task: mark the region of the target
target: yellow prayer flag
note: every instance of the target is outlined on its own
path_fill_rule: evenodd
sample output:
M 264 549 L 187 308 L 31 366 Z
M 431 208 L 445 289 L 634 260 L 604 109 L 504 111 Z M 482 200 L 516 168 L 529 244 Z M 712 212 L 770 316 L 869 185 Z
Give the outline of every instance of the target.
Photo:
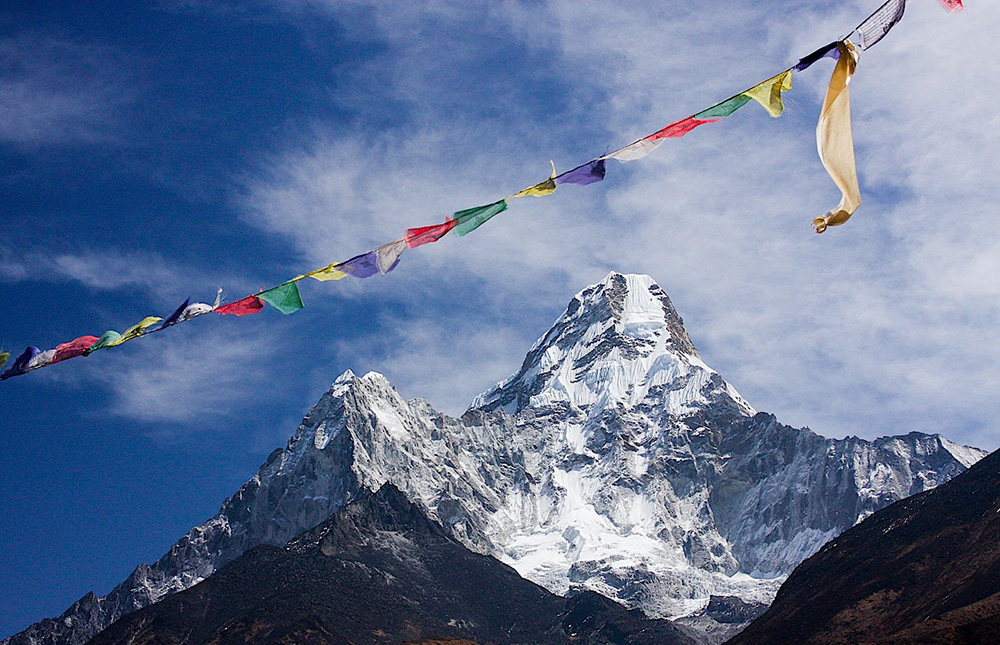
M 851 124 L 849 84 L 855 71 L 859 56 L 857 48 L 848 39 L 838 44 L 840 55 L 829 84 L 817 126 L 817 145 L 820 158 L 828 173 L 842 193 L 842 198 L 837 207 L 826 214 L 813 220 L 813 225 L 817 233 L 823 233 L 828 226 L 841 225 L 849 219 L 861 203 L 856 167 Z
M 336 269 L 337 263 L 333 263 L 327 266 L 296 277 L 290 281 L 293 282 L 309 277 L 321 281 L 329 281 L 341 279 L 349 275 Z
M 783 111 L 782 92 L 790 89 L 792 80 L 792 70 L 790 69 L 764 81 L 741 94 L 757 101 L 774 118 L 779 117 Z
M 549 160 L 552 166 L 552 172 L 550 176 L 547 180 L 534 185 L 519 192 L 508 198 L 531 196 L 545 196 L 553 193 L 556 189 L 556 182 L 555 184 L 556 171 L 554 161 Z
M 129 328 L 122 333 L 121 337 L 113 342 L 107 344 L 106 347 L 113 347 L 143 335 L 148 328 L 160 322 L 163 318 L 154 316 L 146 316 L 143 320 Z

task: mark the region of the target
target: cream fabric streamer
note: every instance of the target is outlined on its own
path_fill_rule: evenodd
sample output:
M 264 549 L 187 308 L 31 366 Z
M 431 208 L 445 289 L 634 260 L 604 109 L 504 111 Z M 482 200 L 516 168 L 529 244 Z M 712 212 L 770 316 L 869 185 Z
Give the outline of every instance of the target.
M 851 124 L 849 86 L 859 58 L 859 51 L 848 39 L 838 44 L 840 55 L 827 90 L 817 128 L 817 145 L 820 158 L 828 173 L 842 193 L 842 198 L 837 207 L 826 214 L 813 220 L 813 225 L 817 233 L 822 233 L 830 226 L 840 225 L 847 221 L 861 204 L 860 191 L 857 177 Z

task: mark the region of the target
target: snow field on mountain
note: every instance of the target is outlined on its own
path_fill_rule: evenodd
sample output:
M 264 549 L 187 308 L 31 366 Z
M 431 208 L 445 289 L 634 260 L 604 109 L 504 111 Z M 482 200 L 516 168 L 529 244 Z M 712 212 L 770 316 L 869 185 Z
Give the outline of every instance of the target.
M 769 603 L 783 578 L 800 562 L 871 511 L 952 478 L 984 453 L 919 433 L 867 442 L 853 437 L 837 441 L 779 424 L 773 416 L 757 412 L 718 374 L 701 360 L 668 296 L 649 277 L 614 274 L 577 294 L 559 319 L 529 351 L 519 371 L 479 396 L 461 419 L 439 414 L 424 400 L 405 401 L 382 375 L 343 373 L 307 415 L 284 449 L 275 451 L 245 485 L 223 504 L 219 514 L 187 533 L 154 565 L 144 565 L 105 598 L 91 598 L 68 614 L 81 643 L 115 618 L 196 583 L 257 544 L 281 545 L 322 522 L 365 491 L 393 483 L 470 549 L 499 558 L 525 577 L 559 594 L 588 588 L 655 617 L 690 617 L 711 632 L 712 618 L 698 615 L 714 596 L 734 596 L 750 603 Z

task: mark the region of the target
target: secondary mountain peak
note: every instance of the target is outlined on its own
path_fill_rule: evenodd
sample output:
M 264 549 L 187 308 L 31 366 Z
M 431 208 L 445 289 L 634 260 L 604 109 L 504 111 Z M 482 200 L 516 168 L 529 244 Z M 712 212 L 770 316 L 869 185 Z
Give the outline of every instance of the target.
M 685 631 L 664 620 L 652 620 L 592 593 L 564 599 L 518 576 L 516 572 L 493 558 L 469 551 L 390 483 L 373 492 L 365 492 L 328 519 L 289 542 L 285 548 L 261 545 L 253 548 L 198 585 L 121 620 L 91 641 L 93 645 L 121 645 L 137 643 L 237 643 L 245 644 L 302 643 L 329 645 L 348 643 L 396 644 L 404 641 L 456 645 L 463 643 L 531 643 L 535 645 L 557 645 L 573 641 L 595 645 L 695 645 Z
M 950 481 L 934 489 L 907 498 L 880 510 L 825 545 L 820 551 L 797 567 L 779 591 L 771 609 L 731 642 L 743 645 L 770 643 L 823 643 L 828 645 L 854 643 L 995 643 L 1000 623 L 1000 551 L 996 537 L 1000 530 L 1000 450 L 986 457 Z

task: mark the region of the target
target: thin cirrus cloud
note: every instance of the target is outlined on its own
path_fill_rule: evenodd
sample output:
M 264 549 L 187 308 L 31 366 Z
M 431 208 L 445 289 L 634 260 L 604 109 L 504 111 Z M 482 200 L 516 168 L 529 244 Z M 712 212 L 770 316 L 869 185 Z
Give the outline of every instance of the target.
M 261 329 L 233 332 L 218 325 L 201 324 L 197 319 L 190 323 L 115 349 L 113 355 L 102 353 L 74 360 L 73 370 L 41 370 L 33 377 L 59 382 L 97 385 L 107 398 L 107 404 L 101 407 L 101 414 L 109 413 L 144 425 L 151 434 L 183 438 L 187 434 L 196 436 L 215 427 L 226 428 L 256 406 L 265 406 L 284 393 L 283 381 L 269 381 L 266 370 L 257 369 L 262 363 L 276 361 L 279 349 L 273 334 Z
M 127 74 L 119 53 L 110 48 L 77 42 L 49 34 L 21 33 L 0 39 L 0 55 L 5 63 L 0 73 L 0 142 L 20 147 L 56 144 L 96 143 L 117 140 L 124 126 L 121 109 L 134 99 L 125 80 Z
M 522 350 L 534 340 L 524 336 L 523 330 L 512 326 L 495 325 L 491 326 L 477 325 L 472 317 L 445 322 L 427 319 L 415 321 L 392 318 L 385 321 L 386 336 L 367 336 L 357 341 L 338 341 L 333 345 L 339 361 L 363 372 L 370 370 L 384 374 L 405 398 L 424 398 L 436 409 L 455 416 L 460 415 L 471 403 L 468 387 L 455 387 L 462 382 L 475 385 L 475 393 L 488 389 L 494 382 L 488 375 L 513 373 L 520 363 Z M 441 379 L 441 374 L 449 374 L 449 379 Z
M 178 291 L 178 285 L 204 283 L 204 274 L 178 265 L 155 252 L 135 251 L 122 251 L 114 249 L 88 250 L 72 253 L 50 253 L 37 248 L 27 248 L 16 251 L 0 246 L 0 281 L 9 283 L 25 281 L 52 282 L 74 282 L 93 290 L 112 291 L 133 287 L 160 299 L 175 298 Z

